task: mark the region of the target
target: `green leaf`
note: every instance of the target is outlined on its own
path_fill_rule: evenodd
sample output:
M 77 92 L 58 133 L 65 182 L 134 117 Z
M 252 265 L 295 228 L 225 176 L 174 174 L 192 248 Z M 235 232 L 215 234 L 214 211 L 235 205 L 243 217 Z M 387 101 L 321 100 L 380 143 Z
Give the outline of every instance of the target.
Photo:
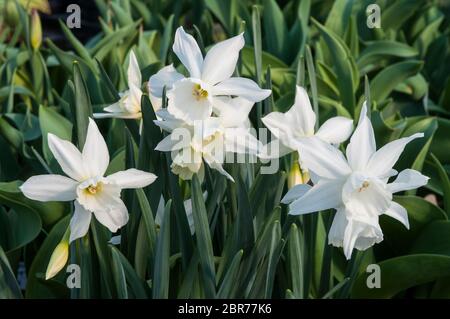
M 74 61 L 73 66 L 74 81 L 75 93 L 75 97 L 74 114 L 76 125 L 77 140 L 79 149 L 83 149 L 87 134 L 88 124 L 89 126 L 89 120 L 92 116 L 92 108 L 88 91 L 85 81 L 83 77 L 78 63 Z
M 116 289 L 116 294 L 119 299 L 128 299 L 127 285 L 126 280 L 125 274 L 118 252 L 116 248 L 110 245 L 111 259 L 111 266 L 112 276 Z
M 366 284 L 367 278 L 370 274 L 363 272 L 357 278 L 353 286 L 352 293 L 352 298 L 368 298 L 372 299 L 385 298 L 390 298 L 407 289 L 415 286 L 427 283 L 446 276 L 450 276 L 450 257 L 448 256 L 429 254 L 416 254 L 410 255 L 402 256 L 386 260 L 379 263 L 381 278 L 381 287 L 376 289 L 369 289 Z
M 221 285 L 217 294 L 217 299 L 233 298 L 232 292 L 237 286 L 237 280 L 240 263 L 243 255 L 243 250 L 241 250 L 236 253 L 225 275 Z
M 440 177 L 443 191 L 443 195 L 444 207 L 448 217 L 450 217 L 450 180 L 446 170 L 444 168 L 440 162 L 435 155 L 431 153 L 430 155 L 435 165 L 438 172 L 439 176 Z
M 192 204 L 194 224 L 196 232 L 195 234 L 198 251 L 202 252 L 199 254 L 200 264 L 202 270 L 204 283 L 205 295 L 209 298 L 214 298 L 216 293 L 215 290 L 215 272 L 214 257 L 211 237 L 207 214 L 202 192 L 197 175 L 194 175 L 191 182 Z
M 168 298 L 169 294 L 169 284 L 170 268 L 169 264 L 170 250 L 170 234 L 171 212 L 171 200 L 169 200 L 166 205 L 164 212 L 164 215 L 159 235 L 158 236 L 157 244 L 153 277 L 153 283 L 152 288 L 153 298 L 160 299 Z
M 0 299 L 21 299 L 22 295 L 21 291 L 14 274 L 9 263 L 9 261 L 0 244 Z
M 417 56 L 418 52 L 415 48 L 403 43 L 394 41 L 385 40 L 370 42 L 368 46 L 362 51 L 357 60 L 357 65 L 360 71 L 365 67 L 371 64 L 377 63 L 382 59 L 388 57 L 398 57 L 409 58 Z
M 263 23 L 265 35 L 265 39 L 268 52 L 280 58 L 283 58 L 285 53 L 287 40 L 287 28 L 286 21 L 284 18 L 283 13 L 275 0 L 265 0 L 264 3 L 263 19 Z
M 303 264 L 299 232 L 298 228 L 294 222 L 291 227 L 288 240 L 289 258 L 290 272 L 292 280 L 292 294 L 297 298 L 302 299 L 304 290 L 303 285 Z
M 420 71 L 423 65 L 423 62 L 417 61 L 407 61 L 394 64 L 387 67 L 380 72 L 372 79 L 371 84 L 371 94 L 373 101 L 379 103 L 386 99 L 399 83 L 416 74 Z

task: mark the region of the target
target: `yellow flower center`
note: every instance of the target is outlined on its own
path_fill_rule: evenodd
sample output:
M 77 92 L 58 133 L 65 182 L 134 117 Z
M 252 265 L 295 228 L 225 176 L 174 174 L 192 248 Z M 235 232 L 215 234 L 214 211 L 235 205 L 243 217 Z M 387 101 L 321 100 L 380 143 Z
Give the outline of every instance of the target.
M 362 185 L 363 186 L 359 188 L 358 192 L 361 192 L 369 187 L 370 183 L 368 181 L 364 181 Z
M 85 192 L 89 195 L 94 195 L 101 191 L 102 187 L 101 183 L 97 183 L 96 185 L 89 185 L 86 189 L 85 187 Z
M 202 88 L 200 84 L 195 84 L 194 87 L 193 91 L 193 95 L 196 99 L 198 101 L 202 99 L 204 99 L 208 97 L 208 92 Z

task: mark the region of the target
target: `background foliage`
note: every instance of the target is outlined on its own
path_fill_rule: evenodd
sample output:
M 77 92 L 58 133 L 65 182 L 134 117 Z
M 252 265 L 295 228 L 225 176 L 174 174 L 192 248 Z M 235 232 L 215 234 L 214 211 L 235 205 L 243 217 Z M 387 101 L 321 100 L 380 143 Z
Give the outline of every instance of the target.
M 159 0 L 96 0 L 101 31 L 83 45 L 62 22 L 60 27 L 71 47 L 70 51 L 61 50 L 48 38 L 38 47 L 33 43 L 32 24 L 25 1 L 4 0 L 0 41 L 0 297 L 59 298 L 176 298 L 227 297 L 264 298 L 331 298 L 450 297 L 450 151 L 450 63 L 449 40 L 450 5 L 447 1 L 327 0 L 246 1 L 228 0 L 177 1 Z M 425 138 L 410 143 L 396 166 L 398 170 L 411 167 L 431 177 L 429 184 L 417 192 L 408 192 L 395 198 L 408 210 L 411 226 L 409 231 L 396 221 L 383 217 L 381 223 L 386 240 L 365 252 L 356 254 L 347 264 L 341 250 L 328 246 L 326 235 L 334 213 L 330 211 L 295 218 L 287 215 L 287 207 L 279 202 L 287 189 L 286 178 L 294 158 L 282 157 L 280 171 L 272 175 L 259 175 L 260 163 L 233 164 L 226 167 L 237 182 L 232 183 L 216 172 L 207 169 L 204 181 L 181 182 L 168 170 L 169 156 L 153 150 L 163 135 L 152 121 L 155 117 L 148 96 L 142 97 L 144 132 L 139 138 L 138 124 L 132 121 L 112 120 L 98 121 L 109 147 L 112 160 L 108 173 L 136 166 L 160 176 L 156 182 L 142 191 L 126 191 L 123 195 L 130 213 L 130 221 L 121 231 L 122 241 L 119 247 L 109 243 L 111 233 L 94 221 L 88 236 L 70 246 L 70 262 L 81 265 L 81 288 L 69 290 L 65 283 L 67 274 L 63 271 L 50 281 L 43 280 L 51 253 L 61 239 L 68 224 L 72 206 L 60 203 L 38 203 L 25 198 L 17 188 L 28 176 L 60 170 L 47 145 L 46 136 L 50 132 L 75 142 L 83 140 L 88 116 L 114 101 L 126 85 L 127 55 L 132 48 L 136 51 L 144 80 L 168 63 L 180 64 L 171 50 L 175 27 L 184 25 L 196 38 L 204 51 L 213 43 L 245 31 L 246 45 L 242 52 L 236 73 L 255 79 L 261 86 L 274 90 L 270 99 L 256 105 L 250 116 L 255 127 L 262 127 L 260 117 L 273 110 L 285 111 L 293 103 L 295 83 L 307 87 L 322 122 L 335 114 L 357 119 L 364 97 L 368 97 L 378 148 L 393 139 L 419 132 L 425 132 Z M 377 262 L 381 266 L 382 282 L 380 289 L 367 289 L 366 265 Z M 366 22 L 366 6 L 375 2 L 381 7 L 381 28 L 368 29 Z M 196 234 L 191 237 L 183 203 L 186 198 L 192 198 Z M 166 199 L 165 214 L 160 226 L 154 222 L 161 194 Z M 25 265 L 27 281 L 17 280 L 19 265 Z M 206 202 L 201 194 L 208 191 Z

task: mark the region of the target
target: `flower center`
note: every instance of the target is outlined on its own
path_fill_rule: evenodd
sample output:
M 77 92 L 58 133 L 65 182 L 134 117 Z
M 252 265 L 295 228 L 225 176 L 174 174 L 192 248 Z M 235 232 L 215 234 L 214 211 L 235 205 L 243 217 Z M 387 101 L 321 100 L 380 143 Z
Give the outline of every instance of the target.
M 97 183 L 96 185 L 92 184 L 90 185 L 86 188 L 83 190 L 89 195 L 94 195 L 101 191 L 102 189 L 102 185 L 101 183 Z
M 362 188 L 361 186 L 358 190 L 358 192 L 361 192 L 368 188 L 370 184 L 368 181 L 364 181 L 362 184 Z
M 198 101 L 204 99 L 208 97 L 208 92 L 202 88 L 200 84 L 195 84 L 194 87 L 193 91 L 193 95 L 196 99 Z

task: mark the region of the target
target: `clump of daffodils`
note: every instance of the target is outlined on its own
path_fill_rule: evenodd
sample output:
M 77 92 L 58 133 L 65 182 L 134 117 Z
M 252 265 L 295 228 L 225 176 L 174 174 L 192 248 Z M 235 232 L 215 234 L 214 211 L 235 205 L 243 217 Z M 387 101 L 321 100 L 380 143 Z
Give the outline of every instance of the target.
M 244 38 L 242 34 L 216 44 L 203 56 L 195 39 L 181 27 L 176 30 L 173 50 L 190 75 L 186 77 L 179 73 L 170 65 L 162 69 L 149 80 L 149 93 L 156 98 L 161 98 L 165 87 L 167 91 L 168 107 L 157 112 L 159 119 L 155 123 L 170 134 L 157 145 L 156 150 L 172 152 L 172 171 L 183 179 L 191 179 L 194 174 L 202 175 L 204 163 L 232 180 L 232 177 L 222 168 L 227 153 L 248 154 L 257 155 L 262 145 L 251 133 L 248 116 L 253 104 L 267 98 L 272 91 L 262 89 L 252 80 L 240 77 L 233 77 L 240 50 L 244 47 Z

